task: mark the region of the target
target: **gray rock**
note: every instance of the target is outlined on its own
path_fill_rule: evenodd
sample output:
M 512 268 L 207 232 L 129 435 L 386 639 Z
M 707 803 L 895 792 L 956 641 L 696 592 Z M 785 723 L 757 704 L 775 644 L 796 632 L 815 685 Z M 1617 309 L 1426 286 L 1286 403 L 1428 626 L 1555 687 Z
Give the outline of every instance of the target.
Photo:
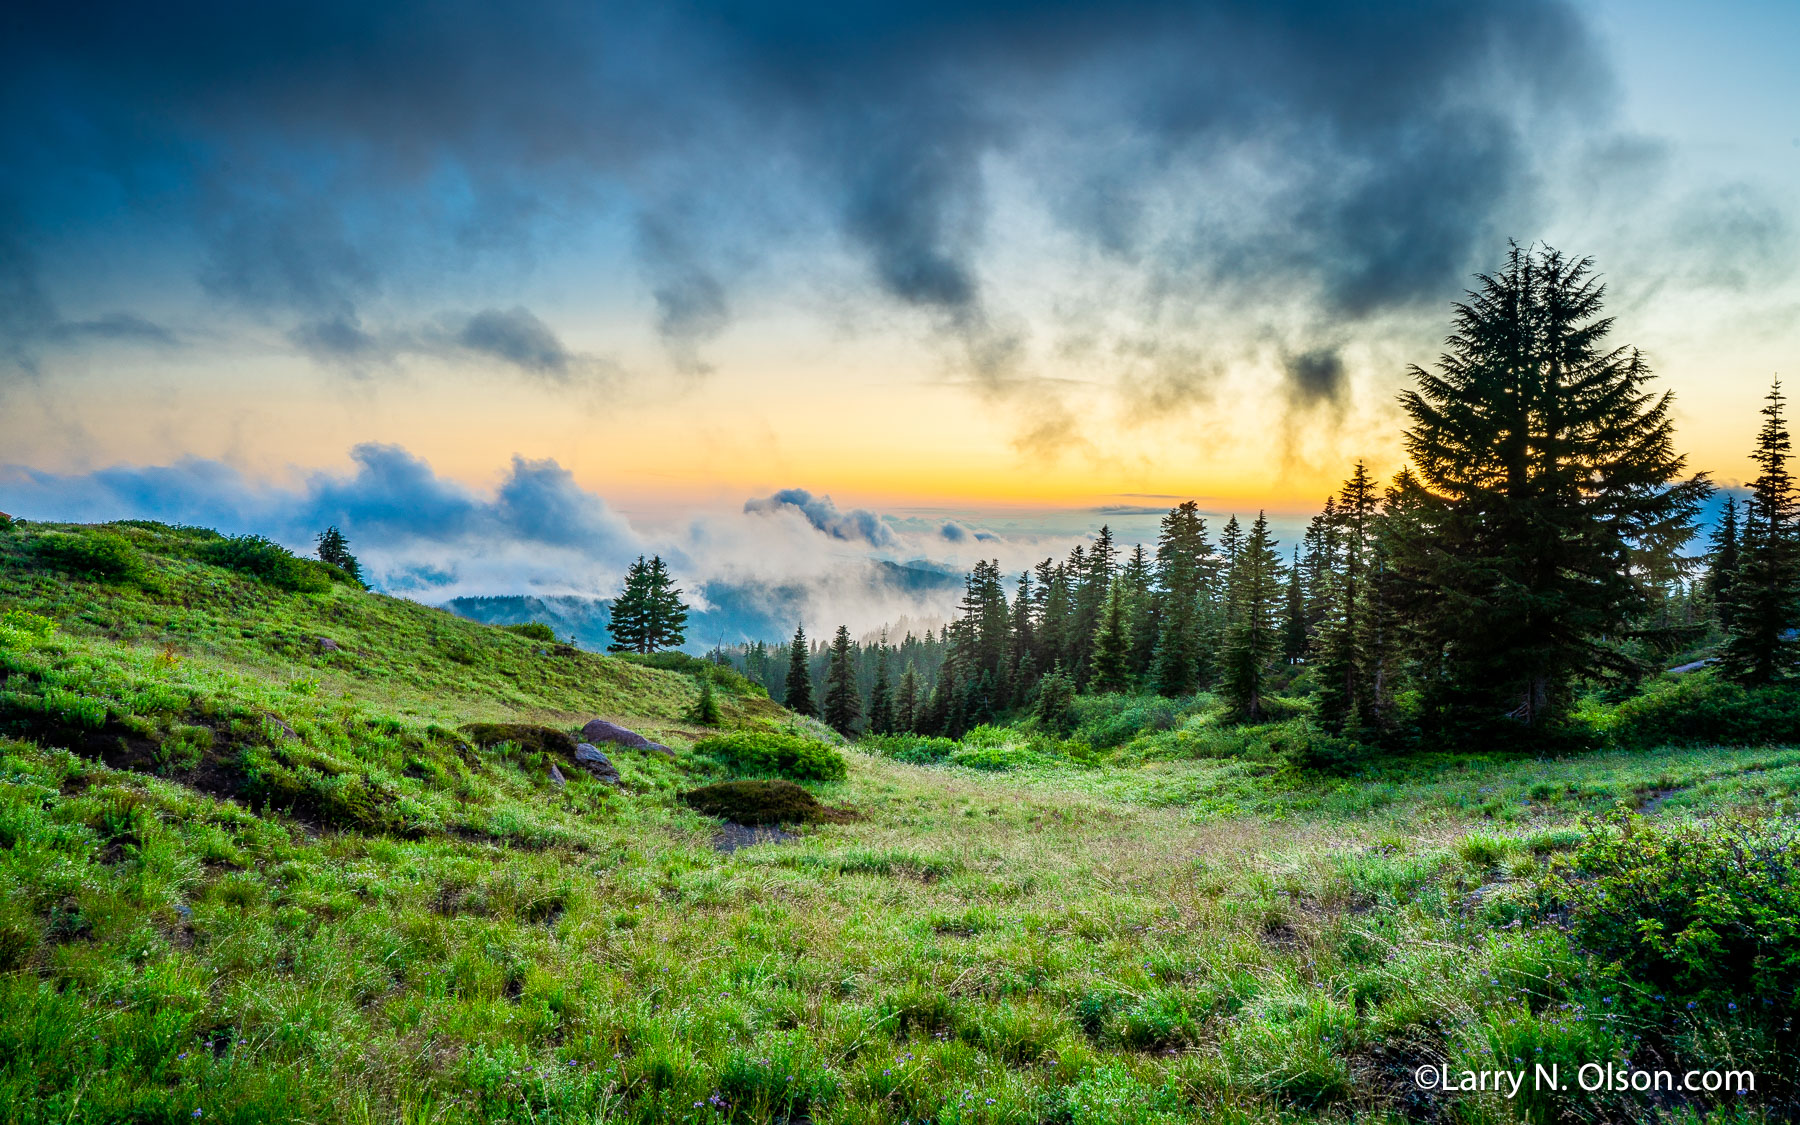
M 560 788 L 566 785 L 566 779 L 555 764 L 550 765 L 549 775 L 551 783 Z
M 335 652 L 340 650 L 340 646 L 335 640 L 325 637 L 318 637 L 317 643 L 321 651 L 330 652 Z
M 593 776 L 600 781 L 617 786 L 622 785 L 622 779 L 617 769 L 606 755 L 593 745 L 585 742 L 578 745 L 574 756 L 576 764 L 585 769 Z
M 652 741 L 633 731 L 601 719 L 595 718 L 582 727 L 581 735 L 591 743 L 608 743 L 628 748 L 660 753 L 673 758 L 675 753 L 666 746 Z

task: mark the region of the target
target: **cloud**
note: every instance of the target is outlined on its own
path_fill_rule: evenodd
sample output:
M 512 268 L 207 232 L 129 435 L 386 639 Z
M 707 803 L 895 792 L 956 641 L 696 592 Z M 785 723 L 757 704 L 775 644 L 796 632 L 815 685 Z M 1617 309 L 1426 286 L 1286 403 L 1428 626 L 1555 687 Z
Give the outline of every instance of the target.
M 839 510 L 829 496 L 814 496 L 805 489 L 784 489 L 764 498 L 756 498 L 746 501 L 743 508 L 744 513 L 779 513 L 785 511 L 797 512 L 816 530 L 838 540 L 862 543 L 877 547 L 885 547 L 894 544 L 894 535 L 887 523 L 879 514 L 867 509 Z
M 1306 291 L 1336 316 L 1363 317 L 1441 299 L 1510 232 L 1555 135 L 1603 118 L 1607 70 L 1574 6 L 1559 0 L 1425 0 L 1398 10 L 1350 2 L 976 0 L 963 5 L 776 3 L 533 2 L 501 9 L 457 3 L 250 5 L 231 10 L 178 0 L 155 13 L 117 1 L 75 11 L 41 5 L 0 44 L 0 190 L 28 201 L 27 242 L 84 221 L 92 201 L 57 185 L 97 182 L 143 185 L 146 221 L 194 216 L 170 241 L 195 243 L 206 294 L 279 323 L 299 351 L 336 365 L 398 354 L 368 311 L 498 261 L 520 265 L 598 222 L 633 225 L 657 332 L 679 371 L 707 372 L 701 349 L 727 327 L 753 263 L 798 248 L 812 271 L 838 246 L 851 252 L 867 291 L 947 335 L 984 391 L 1016 399 L 1031 334 L 989 277 L 1002 178 L 1042 201 L 1082 252 L 1134 265 L 1142 283 L 1098 298 L 1156 331 L 1164 303 L 1229 292 L 1253 309 L 1272 291 Z M 517 308 L 479 311 L 460 330 L 461 347 L 544 377 L 562 378 L 570 357 L 550 325 Z
M 512 364 L 525 371 L 560 378 L 567 376 L 573 358 L 555 333 L 543 322 L 522 306 L 509 310 L 489 309 L 476 313 L 468 319 L 456 336 L 457 343 L 470 351 L 494 357 Z

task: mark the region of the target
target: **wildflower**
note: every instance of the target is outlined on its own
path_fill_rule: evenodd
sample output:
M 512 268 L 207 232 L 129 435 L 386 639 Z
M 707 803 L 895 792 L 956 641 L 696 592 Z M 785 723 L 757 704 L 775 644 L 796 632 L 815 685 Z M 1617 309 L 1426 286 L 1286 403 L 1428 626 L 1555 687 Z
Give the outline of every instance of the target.
M 1728 1010 L 1736 1012 L 1738 1006 L 1733 1002 L 1728 1004 Z

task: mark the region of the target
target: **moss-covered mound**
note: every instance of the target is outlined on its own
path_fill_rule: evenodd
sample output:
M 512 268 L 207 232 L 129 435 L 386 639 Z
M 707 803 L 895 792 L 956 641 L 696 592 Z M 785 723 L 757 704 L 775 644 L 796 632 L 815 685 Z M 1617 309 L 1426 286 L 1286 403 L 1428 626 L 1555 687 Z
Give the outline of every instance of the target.
M 701 787 L 683 794 L 682 801 L 698 812 L 748 826 L 815 823 L 827 819 L 828 811 L 810 792 L 791 782 L 754 780 L 729 782 Z
M 528 752 L 551 754 L 566 759 L 572 759 L 577 746 L 576 740 L 568 733 L 551 728 L 527 724 L 501 723 L 473 723 L 462 727 L 461 731 L 476 746 L 486 748 L 509 742 Z

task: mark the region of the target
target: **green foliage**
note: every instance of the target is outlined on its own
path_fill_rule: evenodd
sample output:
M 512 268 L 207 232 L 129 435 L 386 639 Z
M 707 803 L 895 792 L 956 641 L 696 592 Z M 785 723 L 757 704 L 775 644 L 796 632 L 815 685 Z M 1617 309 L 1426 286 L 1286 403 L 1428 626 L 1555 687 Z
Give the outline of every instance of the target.
M 56 623 L 49 618 L 22 610 L 10 609 L 0 612 L 0 651 L 9 648 L 21 650 L 37 646 L 49 640 L 56 632 Z
M 933 765 L 945 763 L 961 746 L 956 740 L 940 737 L 930 737 L 908 734 L 867 735 L 858 743 L 863 749 L 899 761 L 917 765 Z
M 36 536 L 31 541 L 32 555 L 43 565 L 99 581 L 122 583 L 143 582 L 147 576 L 145 559 L 141 552 L 120 534 L 103 530 L 84 529 L 68 532 L 54 531 Z
M 786 780 L 743 780 L 704 786 L 681 794 L 683 802 L 700 813 L 748 826 L 813 823 L 825 818 L 825 809 L 810 792 Z
M 862 703 L 857 687 L 852 654 L 852 642 L 847 627 L 839 626 L 832 645 L 827 677 L 825 698 L 821 717 L 838 733 L 849 736 L 861 715 Z
M 1645 748 L 1663 745 L 1758 745 L 1800 742 L 1800 692 L 1780 687 L 1745 687 L 1703 671 L 1651 683 L 1644 691 L 1597 717 L 1601 731 L 1623 746 Z
M 810 652 L 803 625 L 798 626 L 789 647 L 789 660 L 783 706 L 797 714 L 810 717 L 816 714 L 811 678 L 808 663 Z
M 1172 730 L 1176 724 L 1181 710 L 1181 703 L 1158 695 L 1082 695 L 1071 702 L 1070 714 L 1073 737 L 1101 750 L 1125 744 L 1140 734 Z
M 1678 1010 L 1690 1003 L 1715 1015 L 1734 1011 L 1779 1026 L 1800 1011 L 1800 835 L 1794 822 L 1767 820 L 1751 814 L 1730 814 L 1707 822 L 1660 825 L 1621 809 L 1598 825 L 1545 883 L 1553 906 L 1567 911 L 1572 940 L 1614 973 Z
M 839 781 L 847 777 L 847 765 L 842 755 L 831 746 L 813 739 L 769 732 L 740 731 L 704 739 L 694 745 L 695 754 L 714 759 L 733 773 L 741 775 L 776 777 L 808 781 Z
M 646 653 L 678 647 L 684 640 L 688 608 L 660 556 L 653 556 L 647 564 L 641 555 L 629 568 L 621 592 L 610 606 L 608 632 L 611 637 L 608 651 Z
M 461 732 L 477 747 L 490 748 L 509 743 L 528 753 L 545 754 L 564 760 L 572 759 L 577 747 L 577 740 L 566 732 L 552 728 L 529 724 L 509 723 L 472 723 L 461 728 Z
M 510 633 L 543 643 L 553 643 L 557 640 L 554 630 L 550 625 L 540 622 L 527 622 L 500 626 L 501 631 Z
M 331 526 L 317 538 L 317 556 L 320 561 L 334 568 L 357 585 L 363 584 L 359 560 L 349 551 L 348 540 L 337 527 Z
M 279 589 L 303 593 L 320 593 L 329 589 L 335 568 L 325 563 L 297 558 L 288 550 L 260 535 L 244 535 L 207 544 L 200 549 L 199 557 L 210 564 L 248 575 Z
M 1075 723 L 1075 685 L 1072 677 L 1066 674 L 1059 664 L 1038 684 L 1038 694 L 1033 709 L 1033 714 L 1040 728 L 1048 732 L 1060 734 L 1067 733 Z
M 719 726 L 722 716 L 715 693 L 712 678 L 708 676 L 700 680 L 699 694 L 693 707 L 688 714 L 689 720 L 701 726 Z

